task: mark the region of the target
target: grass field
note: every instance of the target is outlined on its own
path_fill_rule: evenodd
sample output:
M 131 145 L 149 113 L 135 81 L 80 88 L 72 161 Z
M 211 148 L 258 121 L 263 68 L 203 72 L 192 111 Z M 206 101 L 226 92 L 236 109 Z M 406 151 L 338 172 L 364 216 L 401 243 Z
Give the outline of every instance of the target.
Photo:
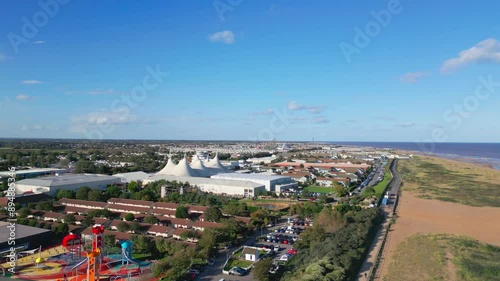
M 383 193 L 386 187 L 392 179 L 392 175 L 390 171 L 390 166 L 392 162 L 388 162 L 385 167 L 384 178 L 378 183 L 374 186 L 373 187 L 374 193 L 369 193 L 368 194 L 367 189 L 364 189 L 362 196 L 367 197 L 374 195 L 378 197 Z
M 303 189 L 309 192 L 320 193 L 331 193 L 335 192 L 333 187 L 329 187 L 315 186 L 309 186 Z
M 233 268 L 234 267 L 248 268 L 249 267 L 254 263 L 250 261 L 240 260 L 242 259 L 236 259 L 230 258 L 229 261 L 224 269 L 227 270 L 229 270 Z
M 462 162 L 426 156 L 417 156 L 410 160 L 400 160 L 398 163 L 398 170 L 402 177 L 404 182 L 403 190 L 414 192 L 419 197 L 459 203 L 472 206 L 485 206 L 500 207 L 500 172 L 489 168 Z
M 427 235 L 415 235 L 408 238 L 398 246 L 397 251 L 392 262 L 389 267 L 389 273 L 385 276 L 384 281 L 393 281 L 406 280 L 410 281 L 441 280 L 477 281 L 488 280 L 500 280 L 500 248 L 489 245 L 467 237 L 439 234 L 429 234 Z

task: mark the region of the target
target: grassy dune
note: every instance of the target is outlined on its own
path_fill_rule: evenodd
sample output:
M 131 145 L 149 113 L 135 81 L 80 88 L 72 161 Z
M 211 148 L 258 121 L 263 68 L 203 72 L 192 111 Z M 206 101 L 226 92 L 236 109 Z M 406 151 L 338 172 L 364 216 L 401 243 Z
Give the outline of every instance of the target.
M 398 164 L 398 170 L 404 181 L 403 191 L 404 190 L 416 193 L 419 197 L 459 203 L 472 206 L 483 206 L 500 207 L 500 172 L 489 168 L 462 162 L 426 156 L 417 156 L 410 160 L 400 160 Z
M 389 267 L 389 273 L 385 276 L 384 281 L 396 281 L 405 280 L 409 281 L 444 280 L 475 281 L 490 280 L 488 281 L 500 280 L 500 248 L 479 242 L 476 240 L 464 237 L 441 234 L 431 234 L 427 235 L 415 235 L 408 238 L 399 245 L 393 260 Z

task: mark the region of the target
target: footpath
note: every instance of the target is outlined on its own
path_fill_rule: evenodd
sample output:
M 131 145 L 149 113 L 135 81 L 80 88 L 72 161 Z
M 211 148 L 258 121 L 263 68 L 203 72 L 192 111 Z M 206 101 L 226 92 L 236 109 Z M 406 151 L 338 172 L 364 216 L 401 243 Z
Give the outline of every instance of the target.
M 384 246 L 388 237 L 388 233 L 391 225 L 391 221 L 396 212 L 397 203 L 399 198 L 399 192 L 402 180 L 396 169 L 398 159 L 395 159 L 391 165 L 390 170 L 392 174 L 393 178 L 389 184 L 386 192 L 391 194 L 387 206 L 381 205 L 379 207 L 384 215 L 384 220 L 374 238 L 364 261 L 359 272 L 357 280 L 362 281 L 374 280 L 381 276 L 377 276 L 377 270 L 382 260 L 383 262 Z

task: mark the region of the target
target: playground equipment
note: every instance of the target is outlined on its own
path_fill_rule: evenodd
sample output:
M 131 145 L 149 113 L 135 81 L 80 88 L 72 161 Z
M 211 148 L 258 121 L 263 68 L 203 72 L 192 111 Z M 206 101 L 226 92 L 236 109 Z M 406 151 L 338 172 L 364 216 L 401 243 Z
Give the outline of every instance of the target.
M 81 237 L 78 235 L 71 233 L 63 238 L 62 245 L 67 249 L 71 256 L 71 261 L 74 262 L 80 258 L 81 254 L 81 248 L 82 244 Z
M 108 280 L 121 280 L 149 272 L 151 264 L 150 262 L 143 262 L 132 259 L 132 241 L 122 241 L 122 253 L 112 254 L 106 254 L 106 246 L 104 242 L 104 227 L 100 225 L 96 225 L 92 227 L 92 232 L 87 241 L 83 241 L 83 237 L 71 233 L 63 238 L 60 246 L 46 249 L 43 252 L 41 248 L 22 252 L 25 256 L 14 274 L 9 274 L 7 269 L 9 265 L 8 262 L 1 265 L 5 268 L 0 267 L 0 275 L 5 272 L 6 276 L 26 280 L 49 281 L 94 281 L 107 279 Z M 85 243 L 90 248 L 84 248 Z
M 87 281 L 99 281 L 100 277 L 100 274 L 102 259 L 101 253 L 103 245 L 104 226 L 100 225 L 97 225 L 92 228 L 93 238 L 92 247 L 92 251 L 86 253 L 88 262 L 87 277 Z
M 120 243 L 122 248 L 122 265 L 129 265 L 130 263 L 135 264 L 141 266 L 147 265 L 149 263 L 144 263 L 140 261 L 136 260 L 132 258 L 132 240 L 127 240 L 129 241 L 124 241 Z

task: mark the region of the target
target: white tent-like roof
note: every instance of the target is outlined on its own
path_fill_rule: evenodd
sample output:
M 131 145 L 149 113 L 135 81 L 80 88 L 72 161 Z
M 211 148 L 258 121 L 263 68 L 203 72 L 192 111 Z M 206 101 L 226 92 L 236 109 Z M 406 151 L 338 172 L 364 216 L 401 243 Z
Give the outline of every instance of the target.
M 226 173 L 228 172 L 224 166 L 223 166 L 218 157 L 218 152 L 214 158 L 208 161 L 206 166 L 216 174 L 217 173 Z
M 202 161 L 201 161 L 197 155 L 193 155 L 191 163 L 191 167 L 196 173 L 199 177 L 209 177 L 214 174 L 210 171 L 210 170 L 206 168 Z
M 167 163 L 165 167 L 157 173 L 155 174 L 166 175 L 173 175 L 173 172 L 176 167 L 176 165 L 172 160 L 170 155 L 169 154 Z
M 197 175 L 195 171 L 191 168 L 187 160 L 187 156 L 185 154 L 184 157 L 177 165 L 173 170 L 172 173 L 173 176 L 181 176 L 196 177 Z

